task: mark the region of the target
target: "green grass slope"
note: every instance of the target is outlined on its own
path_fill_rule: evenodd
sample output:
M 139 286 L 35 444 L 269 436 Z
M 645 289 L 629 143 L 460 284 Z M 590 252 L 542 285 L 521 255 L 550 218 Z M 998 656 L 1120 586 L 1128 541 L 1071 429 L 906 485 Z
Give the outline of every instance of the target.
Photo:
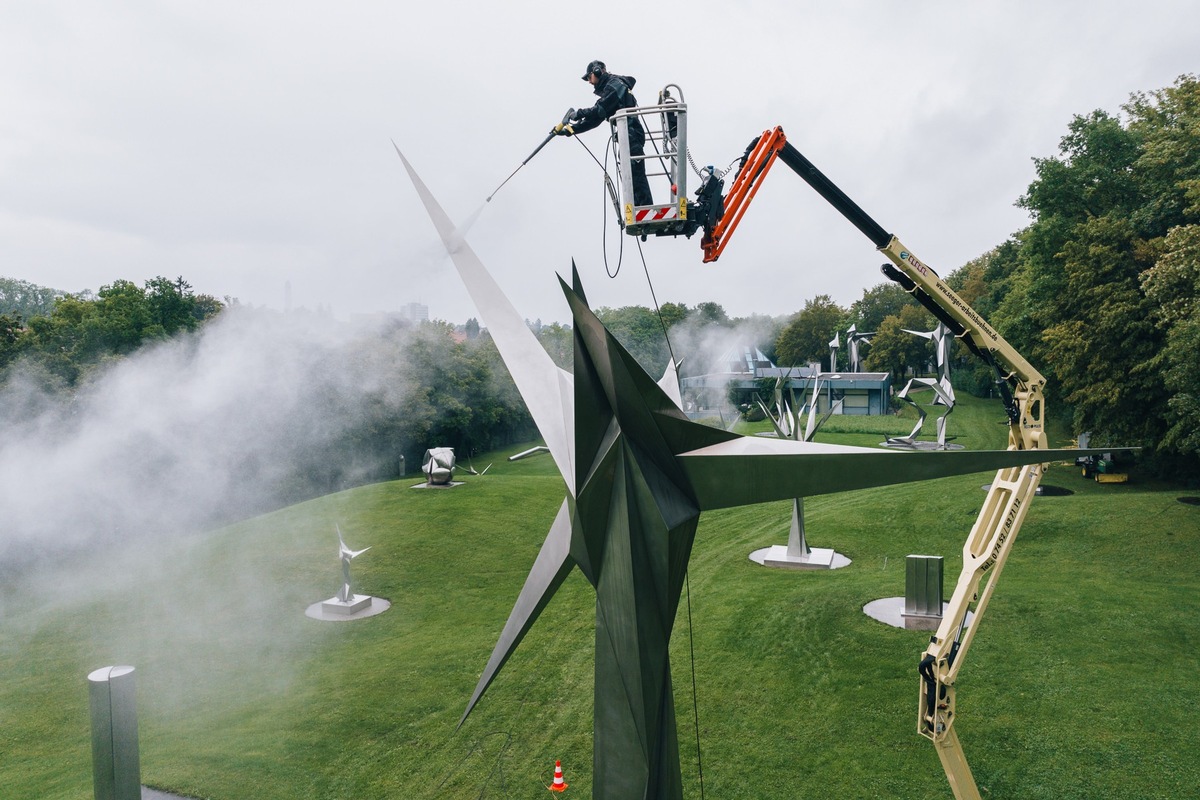
M 203 536 L 175 537 L 32 571 L 0 588 L 0 798 L 88 799 L 91 789 L 86 674 L 107 664 L 137 667 L 143 782 L 214 800 L 322 798 L 540 798 L 560 758 L 572 793 L 588 797 L 591 789 L 593 594 L 578 572 L 571 576 L 464 726 L 455 726 L 560 502 L 564 487 L 547 455 L 509 463 L 504 453 L 475 461 L 492 469 L 450 490 L 413 489 L 417 478 L 369 486 L 308 502 Z M 672 654 L 686 795 L 700 797 L 696 717 L 705 796 L 714 798 L 951 797 L 933 746 L 916 734 L 917 662 L 929 634 L 889 628 L 861 614 L 867 601 L 904 593 L 904 556 L 921 552 L 947 556 L 947 596 L 988 474 L 806 500 L 808 541 L 849 555 L 854 564 L 834 572 L 800 573 L 764 569 L 746 559 L 751 550 L 786 541 L 790 510 L 786 502 L 706 514 L 701 521 L 684 605 L 676 622 Z M 1195 796 L 1200 777 L 1196 708 L 1200 705 L 1200 508 L 1179 503 L 1171 488 L 1139 483 L 1099 486 L 1060 466 L 1045 481 L 1076 493 L 1035 500 L 959 680 L 959 733 L 985 798 L 1146 798 Z M 352 563 L 356 590 L 390 599 L 392 608 L 378 617 L 335 624 L 308 619 L 305 607 L 333 595 L 340 583 L 334 524 L 353 548 L 373 548 Z M 1001 446 L 1004 433 L 997 404 L 967 400 L 951 419 L 951 433 L 969 447 Z M 877 444 L 882 428 L 839 431 L 832 425 L 823 440 Z M 897 425 L 907 434 L 909 421 L 877 420 L 856 425 Z

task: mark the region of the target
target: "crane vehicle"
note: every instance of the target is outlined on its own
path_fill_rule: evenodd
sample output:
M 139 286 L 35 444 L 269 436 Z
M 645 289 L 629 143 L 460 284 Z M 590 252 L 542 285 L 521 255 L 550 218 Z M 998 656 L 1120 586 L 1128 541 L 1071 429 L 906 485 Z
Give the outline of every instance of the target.
M 695 170 L 702 176 L 694 203 L 687 200 L 686 106 L 666 94 L 656 105 L 622 110 L 612 120 L 622 198 L 633 198 L 626 127 L 629 116 L 658 117 L 658 126 L 644 124 L 649 146 L 643 158 L 658 162 L 646 174 L 667 176 L 672 188 L 666 204 L 641 207 L 617 201 L 618 215 L 627 235 L 690 236 L 702 228 L 703 262 L 717 261 L 770 168 L 778 159 L 792 169 L 873 243 L 887 261 L 880 269 L 912 295 L 993 371 L 1007 415 L 1008 449 L 1029 450 L 1049 448 L 1045 430 L 1044 377 L 924 262 L 868 215 L 789 142 L 780 126 L 764 132 L 748 146 L 728 192 L 721 194 L 725 176 L 711 167 Z M 991 483 L 985 501 L 963 547 L 963 568 L 941 623 L 919 660 L 918 732 L 933 742 L 957 800 L 979 800 L 980 794 L 955 731 L 957 679 L 1047 464 L 1000 469 Z

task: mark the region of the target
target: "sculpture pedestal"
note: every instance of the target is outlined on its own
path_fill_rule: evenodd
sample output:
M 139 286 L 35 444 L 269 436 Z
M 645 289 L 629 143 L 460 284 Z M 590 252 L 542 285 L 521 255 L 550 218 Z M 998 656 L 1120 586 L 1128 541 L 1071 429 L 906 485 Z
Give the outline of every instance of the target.
M 321 603 L 322 612 L 345 615 L 346 616 L 352 615 L 370 606 L 372 600 L 371 596 L 354 594 L 348 601 L 343 601 L 335 597 Z
M 789 555 L 787 545 L 775 545 L 751 552 L 749 559 L 763 566 L 779 568 L 802 569 L 836 569 L 844 567 L 852 563 L 849 558 L 829 548 L 810 548 L 808 554 L 804 556 Z
M 850 559 L 828 548 L 810 548 L 806 542 L 804 521 L 803 498 L 794 498 L 788 544 L 772 546 L 751 552 L 749 559 L 763 566 L 779 568 L 802 569 L 835 569 L 850 565 Z
M 908 630 L 917 630 L 936 631 L 940 626 L 942 619 L 940 614 L 935 616 L 918 614 L 910 614 L 902 612 L 901 616 L 904 628 Z M 948 602 L 944 605 L 948 606 Z
M 344 603 L 335 597 L 328 600 L 311 604 L 306 610 L 306 616 L 315 619 L 325 621 L 342 621 L 359 619 L 376 615 L 385 612 L 390 606 L 390 601 L 382 598 L 355 594 L 350 602 Z
M 876 600 L 866 604 L 862 610 L 864 614 L 878 621 L 893 627 L 911 630 L 937 630 L 943 618 L 941 615 L 936 616 L 904 613 L 906 597 L 891 597 Z M 974 617 L 974 612 L 967 612 L 965 623 L 969 626 Z M 942 602 L 943 613 L 949 608 L 949 602 Z

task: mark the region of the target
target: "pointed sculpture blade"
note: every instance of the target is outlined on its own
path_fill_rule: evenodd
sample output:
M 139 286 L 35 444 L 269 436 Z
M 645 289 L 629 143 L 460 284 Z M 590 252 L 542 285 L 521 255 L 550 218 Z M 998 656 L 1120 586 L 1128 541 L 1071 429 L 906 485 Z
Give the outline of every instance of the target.
M 459 722 L 460 727 L 512 653 L 570 572 L 575 563 L 569 554 L 571 538 L 571 515 L 568 501 L 564 500 L 513 608 L 473 694 Z
M 575 471 L 573 463 L 574 416 L 572 376 L 556 365 L 468 244 L 458 235 L 452 222 L 393 141 L 395 148 L 442 241 L 519 390 L 573 497 Z
M 771 424 L 777 436 L 781 438 L 789 438 L 786 428 L 786 420 L 782 408 L 778 407 L 778 420 L 777 414 L 773 413 L 763 402 L 761 398 L 756 396 L 755 400 L 765 417 Z
M 339 556 L 345 555 L 352 559 L 372 548 L 369 546 L 361 550 L 355 551 L 351 550 L 345 543 L 340 530 L 340 526 L 335 523 L 335 529 L 337 533 L 339 542 Z
M 672 359 L 666 368 L 662 377 L 657 383 L 667 396 L 682 410 L 683 404 L 678 375 L 678 364 Z
M 982 472 L 1023 465 L 1075 459 L 1092 451 L 1074 450 L 1034 450 L 905 452 L 774 439 L 745 437 L 680 454 L 679 460 L 690 481 L 702 510 L 708 510 Z
M 680 453 L 713 444 L 743 438 L 737 434 L 728 433 L 689 420 L 686 415 L 613 336 L 578 295 L 560 278 L 560 283 L 572 311 L 576 333 L 592 355 L 600 390 L 609 408 L 616 414 L 620 429 L 633 441 L 638 442 L 644 453 L 655 461 L 664 475 L 679 476 L 679 467 L 674 456 Z M 624 397 L 638 397 L 637 403 L 623 401 Z

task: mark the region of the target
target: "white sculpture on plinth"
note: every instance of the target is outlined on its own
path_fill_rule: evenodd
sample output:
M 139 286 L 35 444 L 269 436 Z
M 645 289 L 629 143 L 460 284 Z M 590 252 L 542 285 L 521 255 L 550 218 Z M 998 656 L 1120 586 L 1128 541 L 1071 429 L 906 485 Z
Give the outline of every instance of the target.
M 312 618 L 327 621 L 336 621 L 363 618 L 381 613 L 390 607 L 390 602 L 384 599 L 355 593 L 352 587 L 350 565 L 351 560 L 372 548 L 368 547 L 358 550 L 352 550 L 345 544 L 339 526 L 335 524 L 338 544 L 338 556 L 341 564 L 342 580 L 340 589 L 335 596 L 327 600 L 310 605 L 306 611 L 306 615 Z
M 366 552 L 370 547 L 355 551 L 350 549 L 345 543 L 340 532 L 340 527 L 335 525 L 338 537 L 339 550 L 343 579 L 342 586 L 336 598 L 342 603 L 352 603 L 357 596 L 353 592 L 351 587 L 350 564 L 352 559 Z

